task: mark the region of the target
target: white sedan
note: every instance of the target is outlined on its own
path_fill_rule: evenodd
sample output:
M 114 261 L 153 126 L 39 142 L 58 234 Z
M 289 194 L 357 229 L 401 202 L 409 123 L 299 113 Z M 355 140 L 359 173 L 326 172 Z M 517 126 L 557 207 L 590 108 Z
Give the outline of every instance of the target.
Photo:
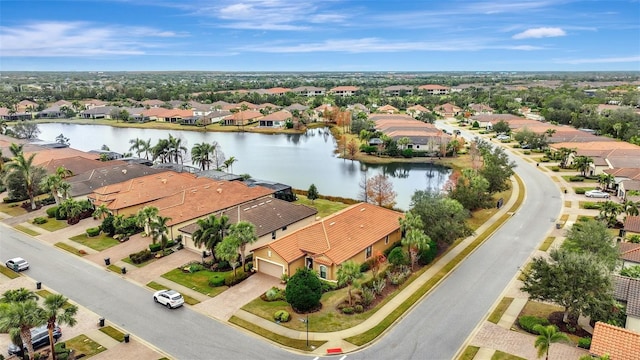
M 585 192 L 585 194 L 586 197 L 598 198 L 604 198 L 608 199 L 610 197 L 609 193 L 604 192 L 599 190 L 592 190 Z
M 163 305 L 170 309 L 179 307 L 184 304 L 184 299 L 182 295 L 178 292 L 174 290 L 159 290 L 154 293 L 153 296 L 154 301 Z
M 17 272 L 29 269 L 29 263 L 24 259 L 20 257 L 15 257 L 17 258 L 13 258 L 6 261 L 5 265 L 9 268 Z

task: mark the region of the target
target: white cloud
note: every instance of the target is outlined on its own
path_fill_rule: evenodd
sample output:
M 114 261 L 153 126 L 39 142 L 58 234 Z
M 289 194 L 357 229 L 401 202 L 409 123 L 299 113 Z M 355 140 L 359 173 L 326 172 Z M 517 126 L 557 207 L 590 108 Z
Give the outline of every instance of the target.
M 552 37 L 556 37 L 565 36 L 566 32 L 561 28 L 543 27 L 538 28 L 534 28 L 526 30 L 520 33 L 516 34 L 511 38 L 515 39 L 541 38 Z
M 620 57 L 598 58 L 594 58 L 572 59 L 564 59 L 554 60 L 558 63 L 571 64 L 587 64 L 610 63 L 636 63 L 633 65 L 637 66 L 640 61 L 640 56 L 631 56 L 629 57 Z

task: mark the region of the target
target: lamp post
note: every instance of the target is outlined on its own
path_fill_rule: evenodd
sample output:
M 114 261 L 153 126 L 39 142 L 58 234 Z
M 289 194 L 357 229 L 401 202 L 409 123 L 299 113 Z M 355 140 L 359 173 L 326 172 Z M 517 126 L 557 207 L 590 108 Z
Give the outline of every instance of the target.
M 306 346 L 309 347 L 309 317 L 307 313 L 305 324 L 306 322 Z

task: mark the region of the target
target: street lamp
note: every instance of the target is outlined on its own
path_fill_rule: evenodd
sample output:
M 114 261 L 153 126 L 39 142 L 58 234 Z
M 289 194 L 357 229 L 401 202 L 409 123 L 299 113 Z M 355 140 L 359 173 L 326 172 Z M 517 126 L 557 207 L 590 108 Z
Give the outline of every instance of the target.
M 304 322 L 306 325 L 306 343 L 307 349 L 309 346 L 309 317 L 307 313 L 306 318 L 307 319 L 300 319 L 300 321 Z

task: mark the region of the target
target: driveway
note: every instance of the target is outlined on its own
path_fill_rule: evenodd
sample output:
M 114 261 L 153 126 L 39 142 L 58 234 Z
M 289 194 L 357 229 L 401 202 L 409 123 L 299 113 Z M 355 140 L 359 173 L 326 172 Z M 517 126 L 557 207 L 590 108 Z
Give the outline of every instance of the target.
M 237 311 L 243 306 L 261 295 L 272 287 L 283 287 L 280 283 L 280 279 L 267 275 L 259 273 L 255 273 L 247 279 L 223 292 L 223 293 L 211 299 L 193 306 L 194 310 L 201 312 L 214 317 L 219 320 L 226 321 Z

